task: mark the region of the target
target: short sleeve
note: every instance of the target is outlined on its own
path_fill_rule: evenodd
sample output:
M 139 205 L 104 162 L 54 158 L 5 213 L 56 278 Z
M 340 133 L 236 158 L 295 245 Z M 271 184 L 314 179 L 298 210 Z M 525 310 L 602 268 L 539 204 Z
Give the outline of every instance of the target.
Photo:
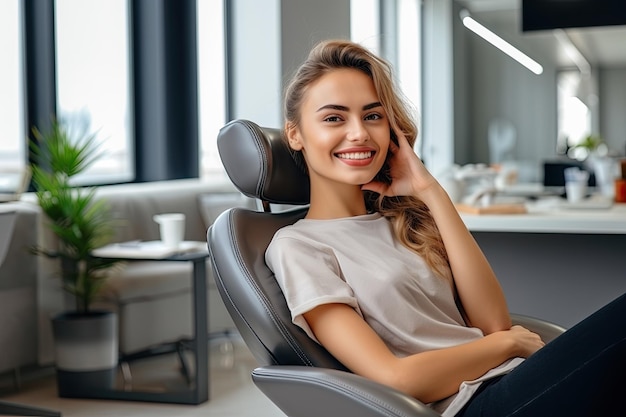
M 361 315 L 357 301 L 351 288 L 343 279 L 339 265 L 331 249 L 316 242 L 289 237 L 283 237 L 276 235 L 270 244 L 265 255 L 267 265 L 274 273 L 278 283 L 284 293 L 291 315 L 293 323 L 302 328 L 314 341 L 318 342 L 302 315 L 320 305 L 334 303 L 340 303 L 350 305 Z

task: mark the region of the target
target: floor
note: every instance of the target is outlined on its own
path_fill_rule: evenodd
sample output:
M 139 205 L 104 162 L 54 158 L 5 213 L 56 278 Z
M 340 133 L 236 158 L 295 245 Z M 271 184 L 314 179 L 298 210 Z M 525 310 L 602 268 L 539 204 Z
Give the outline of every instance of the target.
M 54 373 L 50 371 L 23 383 L 19 392 L 2 395 L 1 400 L 60 411 L 63 417 L 134 417 L 145 416 L 158 417 L 162 416 L 201 417 L 243 417 L 247 416 L 262 417 L 284 417 L 285 415 L 264 396 L 254 385 L 250 377 L 250 372 L 257 363 L 238 336 L 231 336 L 227 339 L 212 340 L 210 344 L 210 400 L 198 406 L 103 400 L 89 400 L 58 398 L 56 389 Z M 142 379 L 156 381 L 163 378 L 180 378 L 179 363 L 175 355 L 165 355 L 154 359 L 141 360 L 131 366 L 135 383 L 141 384 Z

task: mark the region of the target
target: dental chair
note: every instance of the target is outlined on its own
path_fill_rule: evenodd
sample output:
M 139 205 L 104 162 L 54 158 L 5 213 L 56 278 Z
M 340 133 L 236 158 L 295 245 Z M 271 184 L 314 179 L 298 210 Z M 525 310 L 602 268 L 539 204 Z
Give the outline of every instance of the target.
M 221 296 L 243 339 L 260 365 L 252 373 L 252 378 L 257 387 L 289 417 L 345 416 L 350 417 L 438 417 L 437 413 L 419 401 L 396 390 L 352 373 L 321 346 L 308 337 L 305 332 L 291 322 L 289 309 L 271 270 L 266 265 L 264 259 L 265 251 L 276 230 L 306 216 L 309 195 L 309 184 L 307 175 L 295 162 L 282 139 L 280 130 L 261 127 L 247 120 L 234 120 L 221 129 L 217 139 L 219 153 L 227 173 L 234 184 L 243 194 L 261 201 L 264 212 L 234 207 L 221 214 L 206 233 L 216 282 Z M 514 322 L 537 332 L 548 342 L 564 331 L 561 327 L 529 317 L 513 315 Z M 297 206 L 280 212 L 270 212 L 273 205 Z

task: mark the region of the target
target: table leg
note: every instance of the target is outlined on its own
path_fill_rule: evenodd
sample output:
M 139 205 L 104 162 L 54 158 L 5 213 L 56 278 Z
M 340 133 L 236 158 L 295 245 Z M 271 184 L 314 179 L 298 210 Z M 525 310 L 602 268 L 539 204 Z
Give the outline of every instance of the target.
M 206 276 L 206 259 L 193 260 L 193 297 L 194 337 L 193 344 L 195 355 L 195 402 L 198 404 L 207 401 L 209 397 L 209 367 L 208 344 L 208 298 Z

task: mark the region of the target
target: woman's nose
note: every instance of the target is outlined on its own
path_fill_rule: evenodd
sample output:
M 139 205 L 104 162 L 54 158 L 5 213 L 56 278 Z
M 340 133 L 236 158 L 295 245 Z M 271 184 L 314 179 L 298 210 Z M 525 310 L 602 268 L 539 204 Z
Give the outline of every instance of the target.
M 360 121 L 355 121 L 350 124 L 350 127 L 348 132 L 347 139 L 354 142 L 364 142 L 369 140 L 369 133 L 363 123 L 359 120 Z

